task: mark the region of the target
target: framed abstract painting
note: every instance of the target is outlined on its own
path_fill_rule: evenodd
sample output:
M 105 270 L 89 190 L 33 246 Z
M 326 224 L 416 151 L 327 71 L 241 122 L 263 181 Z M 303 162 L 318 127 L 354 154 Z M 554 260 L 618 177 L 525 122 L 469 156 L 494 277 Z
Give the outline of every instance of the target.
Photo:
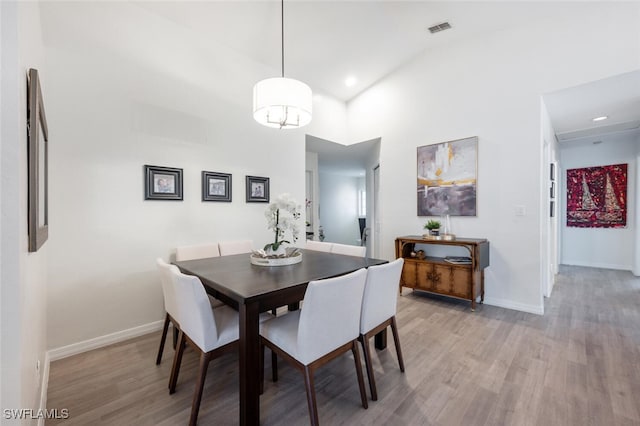
M 442 215 L 461 216 L 477 216 L 477 171 L 478 137 L 471 137 L 463 139 L 417 147 L 417 216 L 438 216 Z

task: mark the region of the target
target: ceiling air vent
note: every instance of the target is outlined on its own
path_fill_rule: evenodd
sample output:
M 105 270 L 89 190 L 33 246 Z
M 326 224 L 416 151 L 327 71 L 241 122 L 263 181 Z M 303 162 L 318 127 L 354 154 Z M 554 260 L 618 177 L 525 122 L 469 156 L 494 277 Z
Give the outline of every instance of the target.
M 439 24 L 438 24 L 428 28 L 431 34 L 432 33 L 433 34 L 438 32 L 446 30 L 451 28 L 451 26 L 448 22 L 444 22 Z

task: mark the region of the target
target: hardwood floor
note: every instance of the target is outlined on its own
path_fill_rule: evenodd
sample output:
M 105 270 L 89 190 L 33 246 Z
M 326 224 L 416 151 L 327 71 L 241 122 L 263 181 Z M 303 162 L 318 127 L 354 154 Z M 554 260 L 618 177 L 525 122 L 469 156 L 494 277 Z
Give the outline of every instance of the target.
M 628 272 L 577 267 L 562 267 L 552 296 L 546 303 L 544 317 L 483 305 L 478 306 L 475 313 L 470 312 L 469 303 L 405 290 L 400 298 L 397 319 L 406 368 L 406 374 L 400 373 L 391 338 L 387 349 L 373 354 L 379 400 L 369 402 L 369 410 L 364 410 L 360 404 L 357 381 L 351 356 L 341 357 L 318 371 L 316 385 L 320 423 L 331 425 L 640 425 L 640 279 Z M 69 409 L 69 420 L 48 420 L 47 425 L 186 425 L 189 417 L 197 367 L 196 355 L 189 349 L 185 354 L 176 393 L 169 396 L 167 386 L 173 352 L 168 344 L 161 366 L 155 366 L 155 356 L 161 332 L 53 362 L 50 368 L 48 408 Z M 292 425 L 309 424 L 303 377 L 281 360 L 279 364 L 279 382 L 271 383 L 268 361 L 264 393 L 261 398 L 262 425 Z M 238 400 L 237 355 L 231 354 L 214 361 L 209 368 L 199 418 L 199 424 L 234 425 L 238 420 Z

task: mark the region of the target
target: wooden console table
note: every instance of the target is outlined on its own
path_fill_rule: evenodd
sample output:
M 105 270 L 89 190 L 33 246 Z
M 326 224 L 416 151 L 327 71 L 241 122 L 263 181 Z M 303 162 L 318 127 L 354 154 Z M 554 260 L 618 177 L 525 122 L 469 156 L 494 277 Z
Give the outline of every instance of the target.
M 477 299 L 479 295 L 482 303 L 484 299 L 484 268 L 489 267 L 489 242 L 485 239 L 457 238 L 453 240 L 436 240 L 424 238 L 420 236 L 406 236 L 396 238 L 395 242 L 396 258 L 405 258 L 399 289 L 401 294 L 403 287 L 445 295 L 471 301 L 471 311 L 475 310 Z M 415 244 L 424 245 L 455 246 L 466 248 L 471 260 L 471 264 L 453 264 L 448 262 L 442 257 L 425 256 L 424 258 L 412 257 L 411 253 L 416 251 Z

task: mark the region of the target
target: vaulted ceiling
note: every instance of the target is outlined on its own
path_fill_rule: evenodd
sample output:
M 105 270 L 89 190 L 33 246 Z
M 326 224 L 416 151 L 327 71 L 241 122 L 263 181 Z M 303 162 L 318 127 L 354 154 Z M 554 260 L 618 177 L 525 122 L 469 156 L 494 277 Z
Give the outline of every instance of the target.
M 529 25 L 533 21 L 564 15 L 578 18 L 584 11 L 610 2 L 446 1 L 369 1 L 287 0 L 284 4 L 285 75 L 304 81 L 316 92 L 325 93 L 347 102 L 387 75 L 425 52 L 493 32 Z M 139 43 L 143 34 L 147 37 L 144 42 L 153 41 L 152 33 L 164 27 L 179 28 L 188 38 L 210 46 L 219 63 L 231 62 L 240 54 L 269 72 L 264 78 L 280 75 L 281 64 L 281 2 L 272 0 L 246 1 L 177 1 L 110 2 L 46 2 L 43 20 L 45 41 L 55 42 L 62 32 L 50 28 L 67 28 L 66 37 L 81 38 L 85 44 L 97 40 L 113 49 L 126 49 L 127 40 Z M 581 131 L 640 120 L 640 81 L 637 74 L 613 81 L 595 83 L 544 95 L 556 131 L 560 134 Z M 431 34 L 427 28 L 443 22 L 450 23 L 451 29 Z M 592 115 L 610 115 L 610 120 L 600 123 L 591 122 Z M 349 87 L 344 83 L 348 77 L 355 77 L 355 83 Z M 137 23 L 141 15 L 153 18 Z M 161 50 L 159 46 L 152 46 L 149 50 Z M 151 30 L 144 26 L 153 23 Z

